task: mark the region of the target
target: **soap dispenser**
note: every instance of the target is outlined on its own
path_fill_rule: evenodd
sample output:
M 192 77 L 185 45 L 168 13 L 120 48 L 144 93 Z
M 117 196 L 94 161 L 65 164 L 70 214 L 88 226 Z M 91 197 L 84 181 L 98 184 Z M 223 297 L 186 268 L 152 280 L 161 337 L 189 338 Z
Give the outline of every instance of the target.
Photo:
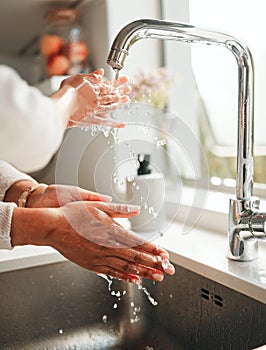
M 152 172 L 150 165 L 150 154 L 138 154 L 138 162 L 139 166 L 137 170 L 137 176 L 130 176 L 127 178 L 126 197 L 128 203 L 139 205 L 141 208 L 140 215 L 130 218 L 131 228 L 135 231 L 156 231 L 161 230 L 165 220 L 164 202 L 165 192 L 165 184 L 163 174 L 156 172 Z

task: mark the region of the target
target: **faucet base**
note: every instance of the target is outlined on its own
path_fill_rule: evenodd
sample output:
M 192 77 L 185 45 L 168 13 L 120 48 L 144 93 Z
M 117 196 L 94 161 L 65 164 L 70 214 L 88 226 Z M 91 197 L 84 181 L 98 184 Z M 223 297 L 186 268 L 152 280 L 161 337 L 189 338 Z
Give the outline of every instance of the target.
M 260 202 L 257 197 L 252 197 L 248 200 L 238 199 L 230 199 L 228 231 L 228 252 L 227 257 L 232 260 L 239 261 L 251 261 L 258 258 L 258 236 L 264 229 L 265 216 L 259 213 L 259 206 Z
M 258 258 L 258 240 L 254 238 L 247 243 L 244 239 L 240 243 L 240 247 L 239 256 L 238 254 L 236 255 L 232 253 L 232 251 L 231 247 L 229 247 L 227 257 L 230 260 L 232 260 L 240 262 L 247 262 L 255 260 Z

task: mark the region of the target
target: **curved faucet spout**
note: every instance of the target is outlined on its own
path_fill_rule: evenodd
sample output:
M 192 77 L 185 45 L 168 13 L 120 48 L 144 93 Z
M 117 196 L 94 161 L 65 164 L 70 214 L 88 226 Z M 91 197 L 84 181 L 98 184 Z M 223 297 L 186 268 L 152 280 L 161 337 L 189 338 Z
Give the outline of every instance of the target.
M 264 226 L 263 220 L 265 221 L 266 216 L 257 215 L 257 207 L 249 204 L 258 202 L 253 196 L 253 177 L 254 171 L 253 148 L 253 129 L 254 107 L 254 80 L 253 59 L 248 47 L 232 36 L 221 32 L 192 26 L 187 24 L 149 19 L 142 19 L 130 23 L 120 30 L 114 41 L 109 54 L 107 62 L 114 70 L 122 70 L 127 56 L 132 45 L 142 39 L 148 39 L 152 38 L 166 40 L 172 40 L 187 43 L 201 43 L 209 45 L 217 45 L 225 47 L 233 54 L 236 59 L 238 67 L 238 117 L 237 162 L 236 197 L 233 201 L 234 205 L 230 204 L 228 238 L 229 236 L 229 258 L 236 260 L 253 260 L 257 255 L 257 247 L 256 240 L 266 238 L 266 234 L 260 230 L 256 231 L 255 228 Z M 256 216 L 256 224 L 250 226 L 248 218 Z M 237 212 L 235 208 L 242 208 Z
M 230 50 L 236 59 L 238 66 L 239 81 L 238 92 L 238 137 L 237 170 L 236 197 L 239 199 L 249 200 L 251 198 L 253 189 L 253 127 L 254 101 L 254 84 L 253 61 L 252 56 L 247 46 L 244 45 L 238 40 L 232 36 L 221 32 L 195 27 L 187 24 L 149 19 L 141 19 L 128 24 L 119 32 L 114 40 L 108 57 L 107 62 L 114 70 L 122 70 L 126 58 L 132 45 L 142 39 L 157 38 L 155 39 L 171 40 L 188 43 L 201 43 L 211 45 L 218 45 L 223 46 Z

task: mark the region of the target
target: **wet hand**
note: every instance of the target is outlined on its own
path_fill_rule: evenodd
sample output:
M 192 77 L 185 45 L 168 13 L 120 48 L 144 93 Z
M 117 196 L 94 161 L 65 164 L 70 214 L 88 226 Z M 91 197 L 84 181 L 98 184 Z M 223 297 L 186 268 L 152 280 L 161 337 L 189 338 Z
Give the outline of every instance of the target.
M 41 185 L 35 189 L 30 196 L 27 201 L 27 207 L 32 208 L 48 208 L 59 207 L 71 202 L 78 201 L 97 201 L 110 202 L 112 198 L 110 196 L 83 189 L 77 186 L 65 185 Z
M 120 128 L 125 126 L 123 122 L 113 120 L 108 114 L 122 104 L 129 102 L 128 94 L 132 91 L 128 83 L 128 78 L 123 76 L 118 78 L 117 80 L 111 80 L 103 81 L 103 69 L 100 69 L 90 74 L 82 74 L 69 77 L 63 81 L 61 87 L 69 86 L 75 89 L 75 96 L 76 100 L 73 106 L 73 109 L 69 120 L 68 127 L 75 126 L 82 122 L 83 125 L 89 126 L 95 124 L 112 127 L 116 127 Z
M 123 279 L 132 283 L 139 283 L 141 277 L 147 278 L 157 281 L 162 281 L 165 273 L 170 275 L 174 274 L 174 267 L 169 262 L 169 256 L 166 250 L 157 246 L 155 243 L 147 242 L 142 238 L 133 232 L 124 228 L 115 221 L 115 218 L 128 217 L 139 214 L 139 207 L 129 205 L 98 202 L 74 202 L 57 209 L 58 216 L 56 228 L 51 235 L 47 236 L 48 244 L 52 246 L 68 259 L 83 267 L 100 274 L 106 274 L 119 279 Z

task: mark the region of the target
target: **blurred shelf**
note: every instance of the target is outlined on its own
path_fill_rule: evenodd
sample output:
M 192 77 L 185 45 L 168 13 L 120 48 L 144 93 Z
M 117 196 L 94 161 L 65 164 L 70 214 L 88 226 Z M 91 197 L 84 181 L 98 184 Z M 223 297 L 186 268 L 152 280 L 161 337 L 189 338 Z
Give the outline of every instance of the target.
M 96 0 L 15 0 L 1 0 L 0 7 L 0 53 L 3 54 L 19 55 L 29 53 L 36 49 L 36 44 L 42 31 L 44 28 L 44 23 L 43 19 L 48 10 L 52 8 L 65 7 L 80 7 Z

